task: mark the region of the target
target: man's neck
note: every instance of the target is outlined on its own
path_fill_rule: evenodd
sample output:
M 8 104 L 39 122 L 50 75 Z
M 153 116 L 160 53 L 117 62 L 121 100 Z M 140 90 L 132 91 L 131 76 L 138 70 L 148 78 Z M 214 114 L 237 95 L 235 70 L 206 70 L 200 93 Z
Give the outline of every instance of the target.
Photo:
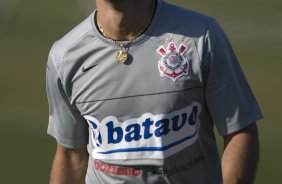
M 114 40 L 124 41 L 133 39 L 139 33 L 145 29 L 151 21 L 153 14 L 155 4 L 155 0 L 96 0 L 97 8 L 97 16 L 99 20 L 99 23 L 103 30 L 107 35 L 109 37 Z

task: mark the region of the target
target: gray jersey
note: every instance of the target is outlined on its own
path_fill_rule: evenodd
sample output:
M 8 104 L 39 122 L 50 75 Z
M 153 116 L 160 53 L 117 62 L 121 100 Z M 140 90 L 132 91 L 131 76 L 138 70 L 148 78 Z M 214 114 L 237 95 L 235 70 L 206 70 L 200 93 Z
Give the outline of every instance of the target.
M 222 178 L 220 160 L 213 131 L 215 125 L 222 136 L 240 130 L 261 118 L 260 110 L 254 97 L 245 79 L 232 49 L 223 31 L 214 19 L 164 2 L 159 0 L 153 20 L 146 32 L 131 43 L 128 49 L 129 57 L 125 64 L 118 63 L 115 58 L 119 47 L 103 37 L 99 32 L 95 24 L 95 13 L 91 14 L 88 18 L 60 40 L 54 44 L 49 56 L 47 71 L 47 91 L 49 103 L 49 120 L 48 133 L 56 138 L 58 143 L 68 148 L 80 148 L 87 145 L 90 157 L 86 179 L 86 183 L 90 184 L 121 183 L 135 183 L 139 184 L 152 183 L 164 183 L 217 184 L 222 183 Z

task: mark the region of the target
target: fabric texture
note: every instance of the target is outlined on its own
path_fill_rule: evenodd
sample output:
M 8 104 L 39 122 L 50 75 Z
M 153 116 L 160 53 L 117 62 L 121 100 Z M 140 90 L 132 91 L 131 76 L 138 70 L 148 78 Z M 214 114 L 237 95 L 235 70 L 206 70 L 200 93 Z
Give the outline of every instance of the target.
M 117 183 L 166 183 L 217 184 L 222 183 L 221 167 L 214 134 L 214 124 L 221 135 L 226 135 L 239 130 L 259 120 L 262 116 L 258 105 L 245 78 L 232 48 L 223 30 L 213 18 L 158 0 L 157 8 L 153 19 L 147 31 L 131 43 L 128 49 L 129 57 L 125 64 L 118 63 L 115 58 L 119 47 L 102 36 L 95 25 L 95 12 L 62 38 L 54 44 L 50 52 L 47 67 L 47 92 L 49 104 L 49 120 L 48 133 L 57 139 L 57 143 L 69 148 L 79 148 L 87 146 L 90 157 L 86 179 L 86 183 L 90 184 Z

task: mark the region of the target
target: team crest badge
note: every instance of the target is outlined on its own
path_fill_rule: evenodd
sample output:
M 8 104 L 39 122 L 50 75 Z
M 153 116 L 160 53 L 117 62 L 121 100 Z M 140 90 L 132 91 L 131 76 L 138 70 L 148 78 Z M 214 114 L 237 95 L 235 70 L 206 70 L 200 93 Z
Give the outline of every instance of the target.
M 181 43 L 178 48 L 174 42 L 170 42 L 167 47 L 168 48 L 164 48 L 164 46 L 160 46 L 157 50 L 157 52 L 163 57 L 159 60 L 158 65 L 158 67 L 160 74 L 161 77 L 165 77 L 170 78 L 174 81 L 178 78 L 184 75 L 187 75 L 188 73 L 189 64 L 187 58 L 185 58 L 183 54 L 187 51 L 187 46 Z

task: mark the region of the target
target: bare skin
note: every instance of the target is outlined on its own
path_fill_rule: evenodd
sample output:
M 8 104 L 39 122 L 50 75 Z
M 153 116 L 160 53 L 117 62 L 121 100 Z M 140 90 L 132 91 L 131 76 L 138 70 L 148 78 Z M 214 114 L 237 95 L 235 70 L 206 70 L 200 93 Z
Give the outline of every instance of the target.
M 155 0 L 96 0 L 98 12 L 98 18 L 103 29 L 112 40 L 130 40 L 146 26 L 151 19 L 155 4 Z M 224 137 L 225 144 L 225 148 L 222 160 L 222 168 L 224 184 L 251 184 L 254 178 L 259 154 L 259 149 L 257 128 L 255 124 L 254 124 L 244 129 Z M 85 183 L 85 177 L 89 155 L 88 155 L 86 147 L 81 149 L 68 149 L 58 145 L 51 172 L 50 184 L 81 184 Z
M 96 0 L 96 2 L 100 23 L 103 29 L 107 34 L 108 36 L 114 40 L 130 40 L 136 36 L 140 31 L 146 27 L 152 18 L 155 2 L 154 0 Z M 81 149 L 68 149 L 58 144 L 52 167 L 50 180 L 50 184 L 84 184 L 88 161 L 89 155 L 88 155 L 86 147 Z
M 258 161 L 259 157 L 259 148 L 258 133 L 256 123 L 250 126 L 232 134 L 224 136 L 224 140 L 225 146 L 224 153 L 222 159 L 222 168 L 224 184 L 252 184 L 254 179 Z M 50 184 L 84 184 L 88 161 L 88 155 L 86 147 L 81 149 L 68 149 L 58 145 L 53 163 L 50 180 Z
M 85 182 L 85 178 L 88 164 L 88 160 L 89 156 L 86 147 L 85 148 L 77 149 L 69 149 L 65 148 L 62 146 L 58 145 L 57 148 L 55 156 L 53 162 L 50 179 L 50 184 L 84 184 Z
M 222 159 L 222 168 L 224 184 L 252 184 L 254 179 L 258 161 L 259 157 L 259 143 L 258 132 L 256 124 L 250 126 L 235 133 L 228 135 L 224 137 L 225 148 Z
M 154 9 L 155 4 L 155 0 L 97 0 L 96 1 L 98 13 L 97 15 L 99 19 L 101 25 L 106 34 L 113 40 L 124 41 L 130 40 L 133 38 L 148 25 L 152 17 Z

